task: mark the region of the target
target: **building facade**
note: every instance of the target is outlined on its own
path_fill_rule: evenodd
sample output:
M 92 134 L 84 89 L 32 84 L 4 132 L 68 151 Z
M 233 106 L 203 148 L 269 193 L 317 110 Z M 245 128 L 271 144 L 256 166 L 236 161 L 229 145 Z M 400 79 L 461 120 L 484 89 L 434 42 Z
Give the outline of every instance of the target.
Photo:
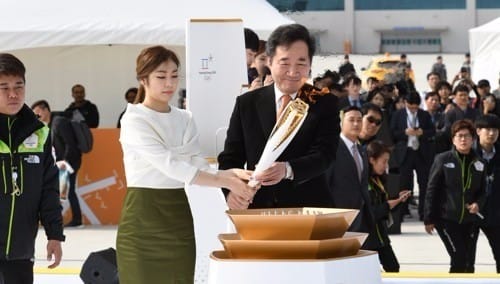
M 469 51 L 468 33 L 469 29 L 486 23 L 500 16 L 500 0 L 420 0 L 416 1 L 406 0 L 266 0 L 272 5 L 295 21 L 308 27 L 316 39 L 319 53 L 325 54 L 334 53 L 352 53 L 365 54 L 389 52 L 402 53 L 463 53 Z

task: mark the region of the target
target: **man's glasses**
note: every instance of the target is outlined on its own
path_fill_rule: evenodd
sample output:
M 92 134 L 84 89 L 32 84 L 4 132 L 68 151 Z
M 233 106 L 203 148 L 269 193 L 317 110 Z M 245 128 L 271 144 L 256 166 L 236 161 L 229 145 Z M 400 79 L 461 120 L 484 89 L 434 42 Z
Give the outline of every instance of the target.
M 373 123 L 378 126 L 381 124 L 382 120 L 380 119 L 376 119 L 375 117 L 369 116 L 368 115 L 367 120 L 368 122 Z

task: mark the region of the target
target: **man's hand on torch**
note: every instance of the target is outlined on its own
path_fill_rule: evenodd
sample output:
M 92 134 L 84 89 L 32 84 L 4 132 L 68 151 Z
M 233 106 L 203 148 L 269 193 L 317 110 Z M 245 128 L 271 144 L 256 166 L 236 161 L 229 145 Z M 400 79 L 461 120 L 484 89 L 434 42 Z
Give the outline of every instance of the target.
M 255 175 L 255 180 L 256 180 L 262 185 L 267 186 L 274 185 L 278 183 L 286 177 L 286 163 L 284 162 L 274 162 L 269 168 Z

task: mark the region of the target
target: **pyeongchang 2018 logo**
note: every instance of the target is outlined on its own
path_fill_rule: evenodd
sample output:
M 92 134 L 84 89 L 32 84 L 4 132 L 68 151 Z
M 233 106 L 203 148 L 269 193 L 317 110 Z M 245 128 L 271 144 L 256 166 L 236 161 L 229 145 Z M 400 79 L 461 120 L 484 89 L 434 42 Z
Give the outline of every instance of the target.
M 210 54 L 206 57 L 202 58 L 200 58 L 200 65 L 201 63 L 200 69 L 198 72 L 202 77 L 205 80 L 211 80 L 212 76 L 216 75 L 217 72 L 213 68 L 215 61 L 214 57 Z

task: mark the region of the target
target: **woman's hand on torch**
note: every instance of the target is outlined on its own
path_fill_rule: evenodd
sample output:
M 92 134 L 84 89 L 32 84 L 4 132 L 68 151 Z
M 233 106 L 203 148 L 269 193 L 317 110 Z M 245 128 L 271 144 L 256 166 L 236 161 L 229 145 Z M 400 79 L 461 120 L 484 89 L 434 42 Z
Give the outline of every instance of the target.
M 224 170 L 218 171 L 217 175 L 224 180 L 224 187 L 228 188 L 232 193 L 250 202 L 257 191 L 258 187 L 253 187 L 247 184 L 247 181 L 250 177 L 252 172 L 240 169 L 231 169 L 229 170 Z

